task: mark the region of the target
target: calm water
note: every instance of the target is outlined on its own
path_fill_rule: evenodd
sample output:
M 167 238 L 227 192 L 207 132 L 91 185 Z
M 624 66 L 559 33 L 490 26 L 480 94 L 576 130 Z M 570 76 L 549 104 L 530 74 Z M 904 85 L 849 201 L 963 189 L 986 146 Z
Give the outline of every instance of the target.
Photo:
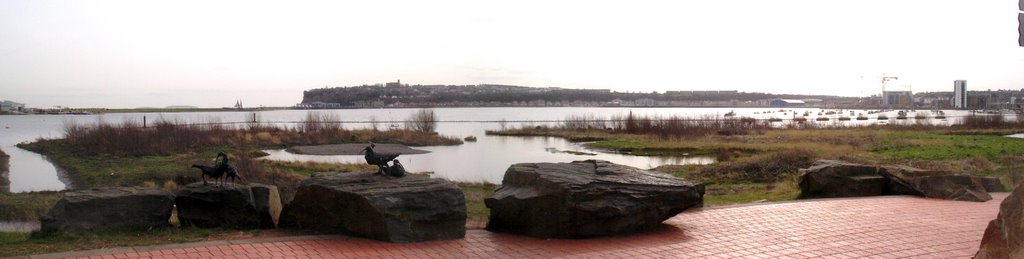
M 546 137 L 509 137 L 480 135 L 477 142 L 471 142 L 458 146 L 416 147 L 414 148 L 431 151 L 429 154 L 402 155 L 398 158 L 407 170 L 415 172 L 431 171 L 435 176 L 457 181 L 500 183 L 506 169 L 512 164 L 528 162 L 566 162 L 589 159 L 599 159 L 641 168 L 652 168 L 667 164 L 706 164 L 714 162 L 714 158 L 706 157 L 650 157 L 598 152 L 560 138 Z M 292 161 L 340 162 L 347 163 L 365 163 L 364 157 L 360 155 L 331 156 L 291 154 L 283 150 L 265 150 L 271 155 L 264 159 Z M 570 151 L 589 153 L 594 155 L 574 154 L 563 152 Z
M 512 121 L 505 126 L 512 127 L 539 125 L 563 119 L 570 115 L 591 115 L 606 119 L 616 115 L 625 115 L 631 112 L 636 115 L 684 116 L 721 115 L 733 111 L 739 116 L 750 116 L 760 118 L 793 118 L 795 111 L 799 116 L 808 111 L 810 122 L 814 121 L 820 109 L 788 109 L 784 112 L 768 108 L 439 108 L 434 110 L 441 121 L 459 121 L 439 123 L 437 130 L 440 134 L 460 137 L 477 136 L 479 141 L 459 146 L 422 148 L 433 152 L 420 155 L 402 155 L 401 160 L 408 169 L 415 171 L 433 171 L 437 176 L 463 181 L 478 181 L 499 182 L 504 171 L 511 163 L 528 162 L 565 162 L 584 159 L 602 159 L 643 168 L 649 168 L 665 164 L 706 163 L 713 161 L 709 158 L 680 158 L 644 157 L 596 152 L 557 138 L 528 138 L 485 136 L 484 130 L 501 129 L 501 120 Z M 10 155 L 10 191 L 19 192 L 63 189 L 67 187 L 56 168 L 42 156 L 14 147 L 18 143 L 43 138 L 62 137 L 65 123 L 92 123 L 101 122 L 116 123 L 129 120 L 140 121 L 145 117 L 150 121 L 165 119 L 188 123 L 223 122 L 244 122 L 252 119 L 254 112 L 197 112 L 193 113 L 145 113 L 86 115 L 46 115 L 0 116 L 0 149 Z M 326 110 L 318 111 L 336 114 L 344 121 L 401 121 L 417 109 L 351 109 L 347 110 Z M 300 110 L 255 112 L 259 121 L 283 125 L 303 120 L 308 111 Z M 887 112 L 889 119 L 880 121 L 863 110 L 855 110 L 855 114 L 864 113 L 870 120 L 835 121 L 841 114 L 821 116 L 833 119 L 829 122 L 855 125 L 915 123 L 913 112 L 908 120 L 896 120 L 896 112 Z M 362 162 L 360 156 L 302 156 L 274 150 L 270 159 Z M 947 125 L 955 122 L 968 111 L 946 111 L 947 118 L 942 120 L 926 119 L 929 123 Z M 599 154 L 590 156 L 548 152 L 552 149 L 578 151 Z M 345 123 L 346 128 L 365 128 L 371 126 L 366 123 Z M 378 123 L 379 128 L 387 129 L 393 123 Z M 847 109 L 842 115 L 854 118 Z M 935 115 L 931 112 L 921 111 L 931 117 Z

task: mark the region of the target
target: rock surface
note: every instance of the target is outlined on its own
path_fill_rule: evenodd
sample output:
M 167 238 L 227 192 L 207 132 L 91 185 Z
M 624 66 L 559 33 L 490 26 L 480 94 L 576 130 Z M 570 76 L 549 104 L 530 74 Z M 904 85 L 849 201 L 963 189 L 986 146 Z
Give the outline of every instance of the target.
M 453 183 L 446 180 L 433 178 L 423 175 L 409 175 L 399 178 L 375 175 L 371 172 L 359 172 L 357 173 L 316 173 L 300 185 L 294 198 L 284 209 L 281 219 L 281 225 L 289 227 L 315 229 L 328 232 L 337 232 L 391 242 L 416 242 L 432 240 L 463 238 L 465 234 L 466 212 L 465 197 L 461 189 Z
M 1000 205 L 1000 210 L 998 216 L 988 224 L 982 238 L 980 248 L 975 257 L 980 259 L 991 258 L 1024 258 L 1024 185 L 1018 185 L 1015 189 Z
M 143 228 L 167 226 L 173 208 L 174 196 L 171 192 L 164 189 L 133 187 L 116 187 L 118 188 L 97 189 L 66 192 L 63 196 L 41 219 L 41 227 L 43 231 L 90 231 L 129 228 Z
M 910 195 L 951 200 L 984 202 L 992 199 L 986 190 L 985 179 L 976 176 L 955 174 L 948 172 L 927 170 L 903 166 L 887 166 L 879 167 L 832 160 L 818 160 L 809 168 L 800 170 L 800 179 L 801 197 L 808 198 L 856 197 L 886 195 Z
M 507 169 L 502 184 L 491 197 L 485 199 L 486 206 L 491 209 L 490 219 L 487 225 L 488 230 L 520 234 L 543 238 L 579 238 L 626 233 L 653 227 L 687 209 L 703 205 L 704 186 L 665 174 L 598 160 L 587 160 L 568 163 L 523 163 L 512 165 Z
M 185 185 L 179 190 L 175 201 L 178 218 L 182 225 L 204 227 L 226 227 L 243 229 L 266 228 L 275 228 L 282 206 L 277 187 L 270 185 L 254 184 L 244 185 L 228 184 L 223 187 L 216 185 L 205 185 L 200 182 Z
M 881 195 L 886 192 L 888 180 L 880 175 L 876 167 L 838 161 L 819 160 L 806 169 L 801 169 L 799 185 L 801 189 L 801 197 L 807 197 L 824 198 L 847 197 L 874 196 Z
M 981 180 L 984 187 L 987 192 L 1004 192 L 1005 190 L 1004 186 L 999 178 L 995 177 L 981 177 Z

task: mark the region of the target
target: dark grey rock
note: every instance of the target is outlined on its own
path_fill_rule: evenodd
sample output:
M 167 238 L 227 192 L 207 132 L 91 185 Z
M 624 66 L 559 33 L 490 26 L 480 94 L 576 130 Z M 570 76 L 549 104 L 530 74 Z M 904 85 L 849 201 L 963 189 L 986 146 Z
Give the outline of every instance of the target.
M 992 199 L 987 192 L 981 177 L 968 175 L 958 174 L 942 171 L 927 170 L 903 166 L 887 166 L 880 168 L 880 173 L 890 181 L 889 186 L 899 186 L 907 192 L 889 192 L 884 194 L 891 195 L 913 195 L 931 198 L 951 200 L 984 202 Z
M 992 199 L 985 189 L 981 182 L 979 177 L 967 175 L 943 175 L 939 176 L 930 176 L 916 177 L 911 180 L 914 188 L 922 192 L 924 197 L 951 200 L 984 202 Z
M 224 227 L 244 229 L 267 228 L 274 228 L 281 209 L 280 196 L 275 186 L 270 185 L 254 184 L 244 185 L 228 184 L 222 187 L 217 185 L 208 185 L 198 182 L 187 185 L 180 189 L 175 200 L 178 218 L 182 225 L 204 227 Z
M 665 174 L 598 160 L 588 160 L 569 163 L 523 163 L 512 165 L 507 169 L 502 184 L 491 197 L 485 199 L 486 206 L 491 209 L 487 230 L 520 234 L 543 238 L 579 238 L 626 233 L 653 227 L 687 209 L 702 206 L 703 202 L 704 186 Z
M 1004 186 L 999 178 L 990 176 L 988 177 L 981 177 L 980 179 L 982 183 L 982 184 L 987 192 L 1004 192 L 1005 190 Z
M 165 226 L 169 225 L 170 214 L 173 208 L 174 196 L 171 192 L 164 189 L 133 187 L 119 187 L 112 188 L 65 192 L 63 196 L 41 219 L 41 227 L 43 231 L 89 231 L 130 228 L 145 228 Z
M 856 197 L 886 195 L 910 195 L 951 200 L 984 202 L 991 199 L 984 184 L 986 180 L 981 177 L 953 173 L 941 171 L 927 170 L 904 166 L 885 166 L 879 167 L 832 160 L 818 160 L 809 168 L 800 170 L 800 185 L 802 198 Z
M 391 242 L 416 242 L 432 240 L 461 238 L 465 236 L 466 210 L 465 197 L 461 189 L 453 183 L 446 180 L 433 178 L 423 175 L 409 175 L 399 178 L 375 175 L 371 172 L 359 172 L 357 173 L 317 173 L 302 182 L 293 200 L 286 205 L 281 217 L 282 226 L 298 228 L 315 229 L 327 232 L 337 232 Z
M 1018 185 L 1012 193 L 1005 199 L 1001 202 L 999 212 L 996 218 L 989 223 L 982 237 L 980 248 L 974 258 L 982 259 L 995 258 L 1024 258 L 1024 185 Z
M 888 180 L 880 175 L 877 167 L 832 160 L 819 160 L 806 169 L 800 169 L 799 184 L 802 198 L 825 198 L 848 197 L 877 196 L 886 192 Z

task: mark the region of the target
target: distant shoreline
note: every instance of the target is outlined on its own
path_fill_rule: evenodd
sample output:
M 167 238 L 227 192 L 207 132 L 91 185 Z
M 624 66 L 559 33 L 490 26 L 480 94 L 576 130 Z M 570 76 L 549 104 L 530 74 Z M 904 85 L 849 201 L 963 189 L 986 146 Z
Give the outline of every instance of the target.
M 85 115 L 108 114 L 137 113 L 177 113 L 200 112 L 253 112 L 287 110 L 307 110 L 311 111 L 324 110 L 345 110 L 368 109 L 433 109 L 442 108 L 461 109 L 484 108 L 724 108 L 747 109 L 821 109 L 844 110 L 976 110 L 974 109 L 937 108 L 902 108 L 880 107 L 838 107 L 804 106 L 780 107 L 774 106 L 441 106 L 437 107 L 427 106 L 413 106 L 411 107 L 353 107 L 319 108 L 275 107 L 235 109 L 231 108 L 117 108 L 113 109 L 99 108 L 76 108 L 68 109 L 62 112 L 22 113 L 0 113 L 0 115 Z M 995 110 L 977 110 L 981 111 L 997 111 Z

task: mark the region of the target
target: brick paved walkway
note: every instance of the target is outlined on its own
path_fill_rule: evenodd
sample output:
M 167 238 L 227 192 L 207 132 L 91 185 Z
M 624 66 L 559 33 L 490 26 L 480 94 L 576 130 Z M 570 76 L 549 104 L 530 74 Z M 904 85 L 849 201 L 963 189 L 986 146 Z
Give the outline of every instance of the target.
M 847 199 L 829 199 L 710 209 L 686 212 L 667 221 L 665 227 L 640 234 L 580 240 L 545 240 L 478 230 L 467 231 L 466 239 L 408 244 L 395 244 L 358 238 L 336 237 L 323 238 L 309 237 L 305 240 L 281 241 L 255 241 L 243 244 L 188 244 L 162 248 L 146 247 L 108 250 L 105 257 L 202 258 L 212 257 L 249 258 L 288 257 L 317 258 L 387 257 L 478 258 L 627 257 L 735 258 L 740 257 L 765 258 L 810 257 L 849 258 L 898 258 L 913 257 L 936 258 L 969 258 L 977 251 L 985 226 L 997 215 L 999 204 L 1008 193 L 995 193 L 992 201 L 981 203 L 948 201 L 901 196 Z

